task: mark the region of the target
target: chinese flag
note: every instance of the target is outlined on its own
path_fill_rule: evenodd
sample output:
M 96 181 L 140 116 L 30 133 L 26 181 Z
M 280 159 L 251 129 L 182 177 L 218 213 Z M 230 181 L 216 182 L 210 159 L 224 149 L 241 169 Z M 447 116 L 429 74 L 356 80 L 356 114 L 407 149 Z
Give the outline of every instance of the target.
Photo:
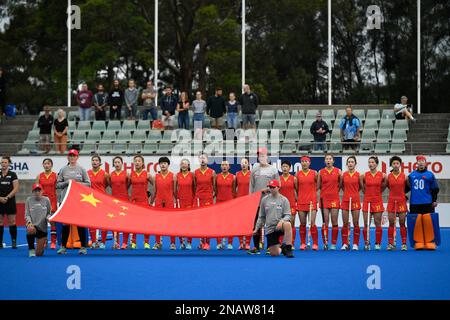
M 221 237 L 242 236 L 251 234 L 253 229 L 260 198 L 260 192 L 207 207 L 191 209 L 155 209 L 151 207 L 144 207 L 116 199 L 110 195 L 99 192 L 71 180 L 65 198 L 55 214 L 51 216 L 50 221 L 76 225 L 84 227 L 117 231 L 139 234 L 146 234 L 170 236 L 201 237 Z

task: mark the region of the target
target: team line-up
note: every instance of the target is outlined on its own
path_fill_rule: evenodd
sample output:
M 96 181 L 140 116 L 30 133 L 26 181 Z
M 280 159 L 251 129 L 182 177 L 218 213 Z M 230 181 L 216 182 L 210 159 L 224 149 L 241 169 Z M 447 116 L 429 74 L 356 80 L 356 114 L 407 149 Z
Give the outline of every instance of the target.
M 263 191 L 253 233 L 239 238 L 239 250 L 247 250 L 251 254 L 258 254 L 264 245 L 264 230 L 268 247 L 281 244 L 283 234 L 290 250 L 296 238 L 295 217 L 299 216 L 300 251 L 309 248 L 306 237 L 312 238 L 312 250 L 318 250 L 318 229 L 316 223 L 317 211 L 321 209 L 323 223 L 321 229 L 324 250 L 336 250 L 339 231 L 338 218 L 341 209 L 343 225 L 341 229 L 342 250 L 350 250 L 350 230 L 353 225 L 353 250 L 359 250 L 361 229 L 359 224 L 361 208 L 364 222 L 363 233 L 365 250 L 370 250 L 369 227 L 372 216 L 375 224 L 375 250 L 381 250 L 382 232 L 382 215 L 385 210 L 382 197 L 383 190 L 390 189 L 387 209 L 389 221 L 387 250 L 395 250 L 395 233 L 397 216 L 399 220 L 402 245 L 401 250 L 407 250 L 406 212 L 421 213 L 431 213 L 437 205 L 438 183 L 433 173 L 427 170 L 427 162 L 424 156 L 417 156 L 417 169 L 408 176 L 401 172 L 402 162 L 401 157 L 393 156 L 390 160 L 391 172 L 387 175 L 378 170 L 379 159 L 372 155 L 368 160 L 369 171 L 363 174 L 356 171 L 357 159 L 353 156 L 348 157 L 346 162 L 347 170 L 343 172 L 334 166 L 334 157 L 329 154 L 325 156 L 325 167 L 317 172 L 310 168 L 311 159 L 307 156 L 301 157 L 301 169 L 295 175 L 291 174 L 291 163 L 286 160 L 281 163 L 282 174 L 268 162 L 267 148 L 258 148 L 258 163 L 251 168 L 248 158 L 241 158 L 241 169 L 235 175 L 229 172 L 230 164 L 222 160 L 220 174 L 208 167 L 208 157 L 203 154 L 199 156 L 199 168 L 191 173 L 189 159 L 181 160 L 179 173 L 170 172 L 170 159 L 162 156 L 158 162 L 160 171 L 153 176 L 145 170 L 144 158 L 139 154 L 133 157 L 134 170 L 130 173 L 124 170 L 123 159 L 118 156 L 113 159 L 114 170 L 109 174 L 102 169 L 101 156 L 93 155 L 91 161 L 92 168 L 87 171 L 77 163 L 79 155 L 77 150 L 70 150 L 67 165 L 56 174 L 53 170 L 53 161 L 49 158 L 43 160 L 43 172 L 39 174 L 33 187 L 33 195 L 26 200 L 26 216 L 30 249 L 34 249 L 34 240 L 47 239 L 47 227 L 46 220 L 50 214 L 56 211 L 58 204 L 57 189 L 61 190 L 59 200 L 64 198 L 70 180 L 74 180 L 104 193 L 109 186 L 113 197 L 139 205 L 160 208 L 188 208 L 208 206 L 259 191 Z M 108 230 L 101 230 L 101 242 L 97 237 L 97 230 L 89 229 L 90 240 L 86 241 L 86 228 L 77 227 L 81 245 L 80 254 L 86 254 L 86 248 L 105 248 Z M 121 246 L 118 233 L 114 232 L 114 249 L 137 249 L 136 234 L 123 233 Z M 9 204 L 14 187 L 11 183 L 11 189 L 0 205 L 2 215 L 7 214 L 9 219 L 17 211 Z M 62 241 L 58 253 L 65 254 L 71 226 L 64 225 L 62 229 Z M 11 160 L 5 156 L 2 160 L 2 176 L 17 176 L 8 169 Z M 229 238 L 226 246 L 225 239 L 217 238 L 217 249 L 233 249 L 233 238 Z M 192 250 L 192 239 L 180 237 L 180 249 Z M 50 248 L 56 250 L 56 227 L 52 222 Z M 210 238 L 200 239 L 199 249 L 210 250 Z M 161 236 L 155 236 L 154 250 L 162 249 Z M 150 249 L 150 235 L 144 235 L 144 249 Z M 176 250 L 175 237 L 170 237 L 170 249 Z M 37 210 L 45 207 L 45 198 L 49 203 L 49 210 Z M 11 234 L 13 247 L 16 247 L 16 235 Z M 409 211 L 406 195 L 411 191 Z M 41 231 L 32 219 L 41 221 Z M 435 249 L 435 245 L 428 243 L 426 249 Z M 331 242 L 328 236 L 331 219 Z M 250 250 L 251 236 L 255 246 Z M 270 201 L 261 202 L 268 196 L 272 197 Z M 149 191 L 148 184 L 152 184 L 152 192 Z M 284 210 L 283 201 L 288 204 Z M 364 195 L 361 202 L 360 191 Z M 343 190 L 342 200 L 339 191 Z M 290 230 L 286 235 L 287 224 Z

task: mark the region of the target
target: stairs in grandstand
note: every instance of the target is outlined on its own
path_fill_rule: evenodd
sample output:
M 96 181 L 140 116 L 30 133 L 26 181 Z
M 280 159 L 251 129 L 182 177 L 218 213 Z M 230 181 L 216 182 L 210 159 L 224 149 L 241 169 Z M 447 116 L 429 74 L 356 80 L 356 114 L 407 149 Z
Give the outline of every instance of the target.
M 34 121 L 38 120 L 37 119 L 37 115 L 19 115 L 14 118 L 8 118 L 7 120 L 3 120 L 0 126 L 0 155 L 16 155 L 21 145 L 27 137 L 29 131 L 32 129 Z
M 408 141 L 414 143 L 413 145 L 407 145 L 406 153 L 411 154 L 433 154 L 444 153 L 446 150 L 446 144 L 450 119 L 450 113 L 436 113 L 434 114 L 420 114 L 415 115 L 417 122 L 409 124 Z

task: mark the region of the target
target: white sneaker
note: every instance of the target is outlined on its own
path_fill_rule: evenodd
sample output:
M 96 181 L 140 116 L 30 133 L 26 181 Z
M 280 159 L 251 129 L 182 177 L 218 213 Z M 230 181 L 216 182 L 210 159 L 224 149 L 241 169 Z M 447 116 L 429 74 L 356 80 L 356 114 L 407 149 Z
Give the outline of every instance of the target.
M 336 249 L 336 245 L 332 244 L 330 247 L 331 252 L 332 251 L 335 251 Z
M 217 244 L 216 246 L 216 250 L 223 250 L 223 248 L 222 244 Z
M 233 250 L 233 245 L 232 244 L 228 244 L 227 247 L 228 250 Z
M 342 251 L 348 251 L 349 250 L 349 246 L 347 244 L 343 244 L 341 248 Z
M 29 252 L 29 257 L 36 257 L 35 250 L 36 249 L 30 249 Z
M 358 245 L 357 244 L 353 244 L 352 249 L 354 251 L 358 251 L 359 249 Z

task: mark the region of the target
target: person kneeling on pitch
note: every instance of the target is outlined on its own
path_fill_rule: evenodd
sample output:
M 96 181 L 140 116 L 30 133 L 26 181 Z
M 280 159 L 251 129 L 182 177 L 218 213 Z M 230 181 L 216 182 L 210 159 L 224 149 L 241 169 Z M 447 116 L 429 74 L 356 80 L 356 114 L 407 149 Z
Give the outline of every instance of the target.
M 33 184 L 32 191 L 33 195 L 26 199 L 25 210 L 25 215 L 27 230 L 27 239 L 29 251 L 29 257 L 41 256 L 43 255 L 45 246 L 47 242 L 47 229 L 48 219 L 51 214 L 51 203 L 48 197 L 42 196 L 42 186 L 39 184 Z M 36 240 L 36 250 L 35 247 L 35 238 Z
M 280 182 L 274 179 L 269 182 L 268 186 L 271 192 L 261 200 L 260 209 L 257 222 L 253 234 L 256 234 L 264 224 L 265 231 L 266 229 L 267 245 L 271 256 L 279 256 L 280 252 L 290 259 L 294 257 L 292 250 L 292 239 L 291 212 L 288 199 L 279 193 L 280 187 Z M 285 243 L 280 246 L 280 238 L 283 234 Z

